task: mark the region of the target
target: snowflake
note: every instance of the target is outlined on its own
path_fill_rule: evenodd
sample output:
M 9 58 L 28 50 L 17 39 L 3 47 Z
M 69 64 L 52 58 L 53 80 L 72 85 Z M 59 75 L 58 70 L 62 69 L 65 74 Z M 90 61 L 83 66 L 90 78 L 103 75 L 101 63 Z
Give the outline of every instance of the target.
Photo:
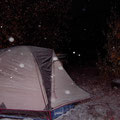
M 38 25 L 38 27 L 41 27 L 41 25 Z
M 73 51 L 73 54 L 75 54 L 75 51 Z
M 24 68 L 24 64 L 22 63 L 18 65 L 22 68 Z
M 65 90 L 65 94 L 70 94 L 70 91 L 69 90 Z
M 10 78 L 12 79 L 14 77 L 11 76 Z
M 113 46 L 113 49 L 115 49 L 115 46 Z
M 9 39 L 9 42 L 14 42 L 14 38 L 13 37 L 9 37 L 8 41 Z
M 57 57 L 53 57 L 53 61 L 57 61 L 59 59 Z
M 8 52 L 11 52 L 11 49 L 8 49 Z
M 51 75 L 51 79 L 52 78 L 55 76 Z
M 63 67 L 61 66 L 57 68 L 60 70 L 63 70 Z
M 74 83 L 72 83 L 70 84 L 74 85 Z
M 48 37 L 44 37 L 45 41 L 47 38 Z
M 53 74 L 52 76 L 51 74 L 51 78 L 52 78 L 56 75 Z

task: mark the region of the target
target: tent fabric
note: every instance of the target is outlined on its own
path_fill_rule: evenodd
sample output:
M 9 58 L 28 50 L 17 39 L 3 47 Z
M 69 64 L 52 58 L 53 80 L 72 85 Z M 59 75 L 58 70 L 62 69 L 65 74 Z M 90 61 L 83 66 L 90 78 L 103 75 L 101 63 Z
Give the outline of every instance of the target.
M 51 94 L 51 78 L 52 64 L 52 56 L 53 50 L 49 49 L 41 48 L 41 49 L 38 47 L 29 47 L 32 49 L 30 49 L 35 59 L 40 71 L 43 81 L 43 82 L 45 89 L 47 95 L 48 103 L 46 106 L 46 109 L 50 109 L 51 108 L 50 104 L 51 106 L 51 100 L 50 102 Z
M 15 48 L 7 49 L 3 52 L 0 55 L 0 104 L 3 103 L 4 103 L 7 109 L 19 109 L 38 110 L 43 109 L 46 107 L 44 103 L 43 94 L 42 96 L 43 92 L 41 91 L 44 91 L 43 88 L 40 88 L 40 84 L 39 84 L 40 82 L 42 87 L 43 86 L 42 79 L 42 77 L 37 67 L 36 66 L 38 65 L 36 65 L 32 55 L 28 47 L 13 47 Z M 45 95 L 45 91 L 44 93 L 44 98 L 46 97 L 46 104 L 47 102 L 47 97 Z M 39 80 L 38 78 L 39 75 Z M 42 103 L 44 104 L 41 104 Z
M 31 46 L 18 46 L 14 47 L 0 50 L 0 107 L 3 108 L 9 109 L 30 110 L 35 110 L 39 111 L 46 110 L 51 110 L 56 108 L 62 105 L 66 105 L 66 104 L 75 102 L 76 101 L 87 99 L 91 96 L 86 92 L 77 86 L 72 80 L 64 69 L 61 63 L 55 54 L 55 52 L 51 49 L 37 47 Z
M 52 69 L 52 76 L 53 74 L 52 81 L 52 89 L 51 93 L 52 93 L 51 99 L 52 103 L 51 104 L 52 108 L 55 108 L 57 106 L 64 105 L 68 103 L 76 102 L 76 100 L 79 101 L 79 100 L 83 100 L 87 98 L 89 98 L 89 94 L 85 91 L 84 90 L 79 88 L 73 81 L 67 73 L 63 67 L 61 63 L 57 58 L 54 62 L 53 60 Z M 53 57 L 54 59 L 58 57 L 54 54 L 56 53 L 53 53 Z

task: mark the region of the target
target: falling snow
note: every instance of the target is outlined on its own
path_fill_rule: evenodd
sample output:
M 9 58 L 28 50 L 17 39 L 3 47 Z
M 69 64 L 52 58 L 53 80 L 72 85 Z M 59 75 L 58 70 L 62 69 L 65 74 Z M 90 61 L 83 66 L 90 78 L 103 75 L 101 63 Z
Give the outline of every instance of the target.
M 38 25 L 38 27 L 41 27 L 41 25 Z
M 57 57 L 53 57 L 53 61 L 57 61 L 59 59 Z
M 53 78 L 53 76 L 50 77 Z
M 24 64 L 22 63 L 18 65 L 22 68 L 24 68 Z
M 51 78 L 52 78 L 56 75 L 53 74 L 52 76 L 51 74 Z
M 11 76 L 10 78 L 12 79 L 14 77 Z
M 8 52 L 11 52 L 11 49 L 8 49 Z
M 61 66 L 57 68 L 60 70 L 63 70 L 63 67 Z
M 10 6 L 8 0 L 4 0 L 0 2 L 1 8 L 1 15 L 2 15 L 0 24 L 1 34 L 2 34 L 0 38 L 1 43 L 0 47 L 2 48 L 7 47 L 14 45 L 31 45 L 45 47 L 56 49 L 58 49 L 62 47 L 62 49 L 66 48 L 67 47 L 65 46 L 70 44 L 71 38 L 69 34 L 71 30 L 71 25 L 69 24 L 72 19 L 71 6 L 71 1 L 65 2 L 67 1 L 50 1 L 50 4 L 48 4 L 49 0 L 43 1 L 39 0 L 31 2 L 28 0 L 29 1 L 20 0 L 14 1 L 10 1 Z M 18 12 L 18 14 L 13 15 L 13 11 L 19 11 Z M 14 7 L 14 10 L 12 8 L 10 7 Z M 60 7 L 60 5 L 62 6 L 64 7 Z M 53 34 L 56 33 L 56 35 Z M 32 5 L 33 7 L 30 6 Z M 60 19 L 63 18 L 65 19 Z
M 65 94 L 70 94 L 70 91 L 69 90 L 65 90 Z
M 73 55 L 74 54 L 77 52 L 73 51 Z
M 9 39 L 9 42 L 14 42 L 14 38 L 13 37 L 9 37 L 8 41 Z
M 48 37 L 44 37 L 45 41 L 47 38 Z
M 74 83 L 72 83 L 70 84 L 74 85 Z
M 51 78 L 55 77 L 53 76 L 52 74 Z

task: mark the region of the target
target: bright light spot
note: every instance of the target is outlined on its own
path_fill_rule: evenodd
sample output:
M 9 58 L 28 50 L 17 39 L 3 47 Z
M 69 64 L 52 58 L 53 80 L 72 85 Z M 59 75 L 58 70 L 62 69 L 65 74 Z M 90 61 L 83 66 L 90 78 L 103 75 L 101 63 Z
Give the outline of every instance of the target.
M 21 53 L 19 54 L 23 55 L 23 53 Z
M 38 25 L 38 27 L 41 27 L 41 25 Z
M 48 37 L 44 37 L 45 41 L 47 38 Z
M 56 75 L 51 75 L 51 79 L 52 78 Z
M 53 61 L 57 61 L 59 59 L 57 57 L 53 57 Z
M 14 42 L 14 38 L 13 37 L 9 37 L 8 41 L 9 39 L 9 42 Z
M 70 84 L 74 85 L 74 83 L 72 83 Z
M 69 90 L 65 90 L 65 94 L 70 94 L 70 91 Z
M 11 49 L 8 49 L 8 52 L 11 52 Z
M 51 75 L 51 78 L 53 78 L 53 75 Z
M 61 66 L 57 68 L 60 70 L 63 70 L 63 67 Z
M 3 26 L 0 26 L 0 28 L 3 28 Z
M 88 29 L 84 28 L 83 30 L 86 31 Z
M 12 79 L 14 77 L 11 76 L 10 78 Z
M 79 53 L 78 56 L 81 56 Z
M 24 64 L 22 63 L 18 65 L 22 68 L 24 68 Z
M 73 51 L 73 55 L 74 54 L 77 52 Z
M 113 49 L 115 49 L 115 46 L 113 46 Z
M 51 98 L 51 102 L 55 103 L 54 102 L 57 100 L 55 98 Z

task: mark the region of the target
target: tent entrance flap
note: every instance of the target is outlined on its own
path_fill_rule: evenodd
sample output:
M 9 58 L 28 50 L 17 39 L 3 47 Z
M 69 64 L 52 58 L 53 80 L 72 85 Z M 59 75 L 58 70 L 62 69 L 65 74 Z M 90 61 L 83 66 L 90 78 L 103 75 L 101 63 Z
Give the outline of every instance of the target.
M 52 67 L 52 89 L 51 104 L 52 108 L 55 108 L 61 105 L 64 105 L 70 103 L 74 103 L 76 101 L 82 101 L 82 100 L 90 98 L 90 94 L 85 91 L 76 85 L 74 82 L 67 73 L 63 67 L 60 61 L 59 60 L 55 60 L 57 61 L 53 62 Z M 57 57 L 54 52 L 53 54 L 53 58 L 56 58 Z

